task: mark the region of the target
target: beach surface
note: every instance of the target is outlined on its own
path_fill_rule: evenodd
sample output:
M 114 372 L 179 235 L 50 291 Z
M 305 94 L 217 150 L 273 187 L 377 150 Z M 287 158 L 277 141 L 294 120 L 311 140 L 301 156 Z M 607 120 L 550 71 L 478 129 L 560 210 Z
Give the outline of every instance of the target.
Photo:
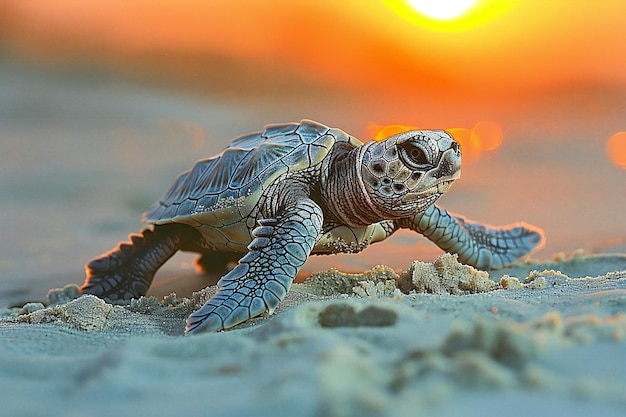
M 173 88 L 138 82 L 102 69 L 41 66 L 6 59 L 0 67 L 3 89 L 0 99 L 0 396 L 3 415 L 98 416 L 209 414 L 213 416 L 313 416 L 624 415 L 626 392 L 626 195 L 623 191 L 626 171 L 608 162 L 604 146 L 611 133 L 623 129 L 625 92 L 584 86 L 572 91 L 556 90 L 509 108 L 431 102 L 411 103 L 412 120 L 400 101 L 332 92 L 314 86 L 297 94 L 245 97 L 188 94 Z M 487 115 L 500 121 L 506 137 L 499 149 L 463 167 L 462 177 L 438 203 L 447 209 L 493 225 L 525 221 L 545 230 L 547 247 L 509 269 L 482 273 L 468 271 L 420 236 L 403 231 L 357 255 L 311 257 L 275 315 L 258 318 L 232 331 L 184 337 L 185 318 L 211 293 L 220 274 L 199 275 L 193 265 L 195 254 L 178 254 L 159 271 L 147 298 L 119 307 L 89 296 L 73 299 L 75 287 L 84 281 L 84 263 L 141 229 L 141 213 L 163 194 L 178 173 L 189 168 L 195 160 L 216 154 L 234 137 L 272 123 L 312 118 L 367 139 L 366 121 L 401 120 L 430 127 L 470 127 Z M 422 281 L 412 279 L 415 267 L 424 272 Z
M 257 318 L 230 331 L 184 337 L 184 318 L 216 290 L 214 286 L 181 300 L 174 293 L 163 299 L 143 298 L 125 306 L 113 306 L 89 294 L 67 302 L 77 292 L 73 286 L 51 292 L 49 301 L 60 303 L 47 308 L 34 304 L 3 311 L 0 317 L 0 377 L 3 411 L 6 415 L 95 416 L 171 415 L 181 413 L 208 413 L 215 416 L 265 415 L 270 416 L 331 416 L 498 415 L 504 410 L 511 416 L 559 414 L 621 416 L 626 405 L 626 363 L 623 359 L 626 343 L 626 256 L 577 256 L 548 263 L 522 263 L 492 276 L 457 263 L 455 256 L 443 255 L 432 264 L 415 261 L 406 272 L 380 266 L 360 274 L 344 274 L 334 270 L 314 275 L 293 287 L 274 316 Z M 594 274 L 605 269 L 623 271 Z

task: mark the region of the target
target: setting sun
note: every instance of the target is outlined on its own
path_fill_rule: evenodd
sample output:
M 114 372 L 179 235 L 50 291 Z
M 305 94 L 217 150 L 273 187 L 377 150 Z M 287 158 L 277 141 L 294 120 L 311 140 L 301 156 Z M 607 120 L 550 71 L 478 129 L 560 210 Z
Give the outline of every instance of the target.
M 425 0 L 408 0 L 409 3 L 415 10 L 424 15 L 431 18 L 443 20 L 452 19 L 460 16 L 472 7 L 476 2 L 476 0 L 441 0 L 437 1 Z

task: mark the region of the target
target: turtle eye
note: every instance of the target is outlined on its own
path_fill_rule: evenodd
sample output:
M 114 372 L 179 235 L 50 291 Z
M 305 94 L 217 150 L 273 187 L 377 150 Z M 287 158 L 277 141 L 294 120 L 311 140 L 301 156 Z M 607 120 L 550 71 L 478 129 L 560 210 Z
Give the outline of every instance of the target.
M 410 165 L 416 165 L 421 166 L 430 164 L 427 153 L 419 146 L 408 141 L 400 145 L 400 154 L 406 162 Z

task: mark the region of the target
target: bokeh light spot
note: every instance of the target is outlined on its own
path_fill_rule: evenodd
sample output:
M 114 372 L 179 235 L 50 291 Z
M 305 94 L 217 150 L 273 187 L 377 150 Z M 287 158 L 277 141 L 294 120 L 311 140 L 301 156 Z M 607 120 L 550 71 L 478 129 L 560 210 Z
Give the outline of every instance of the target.
M 501 145 L 503 138 L 503 131 L 498 123 L 491 121 L 481 121 L 474 126 L 471 136 L 472 144 L 479 149 L 485 151 L 491 151 L 496 149 Z
M 374 125 L 373 128 L 375 130 L 374 141 L 381 141 L 386 139 L 391 136 L 408 131 L 413 130 L 418 130 L 418 128 L 413 126 L 399 125 L 392 125 L 382 126 Z
M 622 131 L 615 134 L 611 137 L 607 143 L 607 152 L 610 160 L 615 164 L 625 169 L 626 169 L 626 131 Z

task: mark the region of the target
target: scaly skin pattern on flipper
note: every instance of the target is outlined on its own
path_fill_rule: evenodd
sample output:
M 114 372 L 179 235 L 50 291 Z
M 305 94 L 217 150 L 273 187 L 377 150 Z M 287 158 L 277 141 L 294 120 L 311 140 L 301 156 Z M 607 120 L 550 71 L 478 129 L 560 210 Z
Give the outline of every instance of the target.
M 543 233 L 537 228 L 521 223 L 508 226 L 489 226 L 451 214 L 434 204 L 460 176 L 461 148 L 448 132 L 438 130 L 419 130 L 400 133 L 379 142 L 363 143 L 339 129 L 328 127 L 313 121 L 304 120 L 299 123 L 268 125 L 263 131 L 238 137 L 220 155 L 197 162 L 192 169 L 180 175 L 164 196 L 145 213 L 144 220 L 154 226 L 154 230 L 131 236 L 131 241 L 88 263 L 83 291 L 117 301 L 138 297 L 145 294 L 157 269 L 179 249 L 205 254 L 215 251 L 242 255 L 237 266 L 219 280 L 217 294 L 187 319 L 187 333 L 225 330 L 265 312 L 272 313 L 289 289 L 293 280 L 310 254 L 356 253 L 371 244 L 382 241 L 401 228 L 407 228 L 423 235 L 446 251 L 458 254 L 461 261 L 482 268 L 502 268 L 543 245 Z
M 278 219 L 266 219 L 260 221 L 260 226 L 253 231 L 255 238 L 248 247 L 250 251 L 240 260 L 238 265 L 221 279 L 218 284 L 220 291 L 201 308 L 190 316 L 187 321 L 187 333 L 196 333 L 202 331 L 214 331 L 229 328 L 267 311 L 271 314 L 288 291 L 294 278 L 308 257 L 322 228 L 323 216 L 321 208 L 310 199 L 304 199 L 286 210 Z
M 458 254 L 458 258 L 460 262 L 474 266 L 480 269 L 500 269 L 512 263 L 519 258 L 531 252 L 540 246 L 544 240 L 543 232 L 535 227 L 522 222 L 509 225 L 496 227 L 470 221 L 464 217 L 448 213 L 445 209 L 432 205 L 425 212 L 417 214 L 411 218 L 399 220 L 398 223 L 400 227 L 408 228 L 422 234 L 446 252 Z
M 86 266 L 86 282 L 81 288 L 82 293 L 95 295 L 113 302 L 135 298 L 145 295 L 158 268 L 181 248 L 181 241 L 187 233 L 197 233 L 192 230 L 186 230 L 188 226 L 171 224 L 153 231 L 146 229 L 142 230 L 140 234 L 133 234 L 129 236 L 131 242 L 122 242 L 114 249 L 89 262 Z

